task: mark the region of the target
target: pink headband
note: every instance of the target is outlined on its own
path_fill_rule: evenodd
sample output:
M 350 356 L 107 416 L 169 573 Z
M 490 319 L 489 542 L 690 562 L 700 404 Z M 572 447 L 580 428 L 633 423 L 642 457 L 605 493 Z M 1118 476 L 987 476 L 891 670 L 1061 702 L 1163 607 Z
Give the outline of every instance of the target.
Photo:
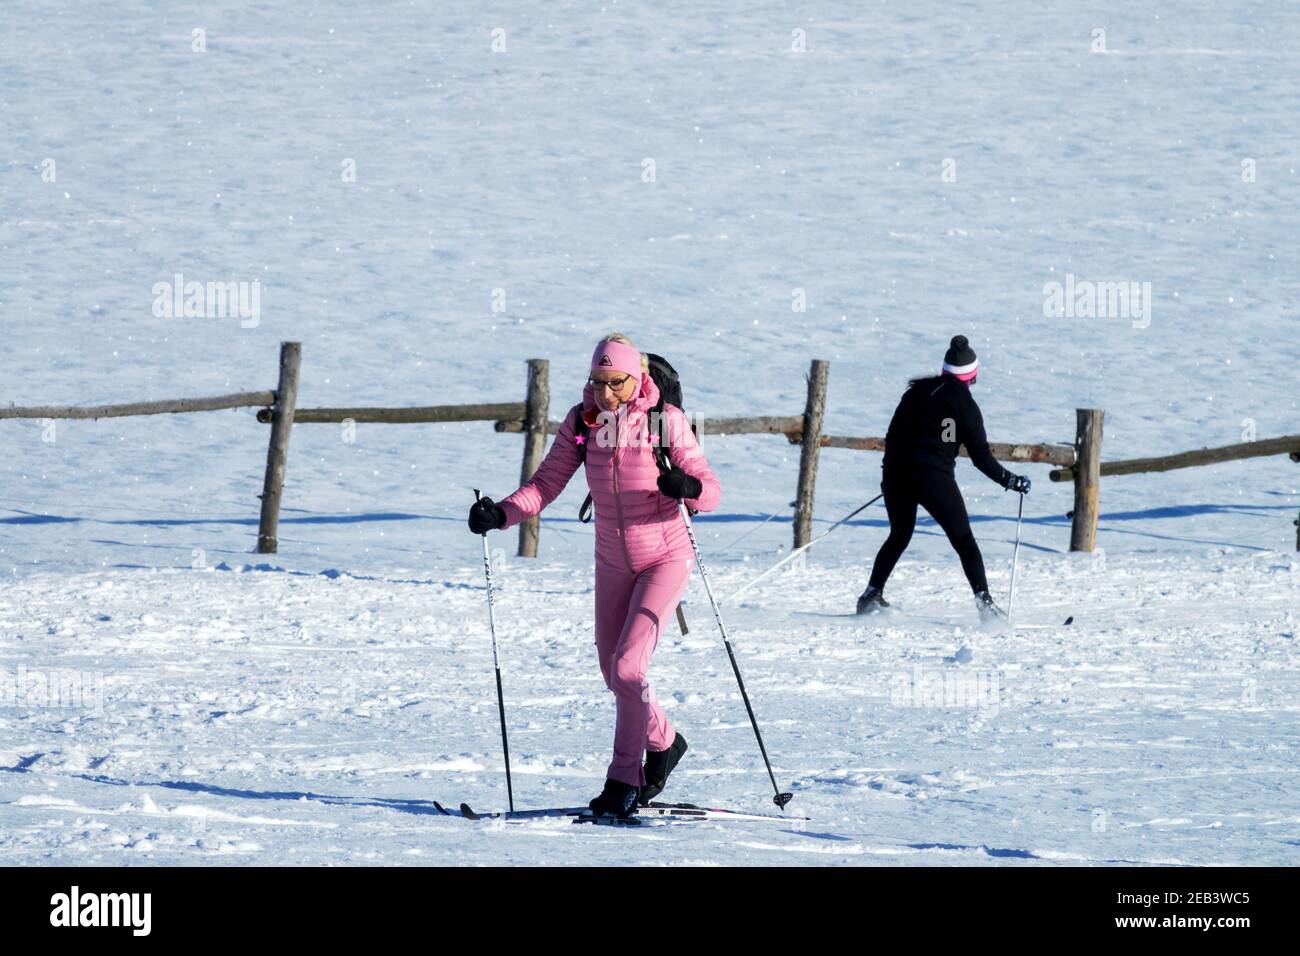
M 622 372 L 639 380 L 642 373 L 641 354 L 637 349 L 617 341 L 603 341 L 597 347 L 592 358 L 592 370 L 602 369 Z

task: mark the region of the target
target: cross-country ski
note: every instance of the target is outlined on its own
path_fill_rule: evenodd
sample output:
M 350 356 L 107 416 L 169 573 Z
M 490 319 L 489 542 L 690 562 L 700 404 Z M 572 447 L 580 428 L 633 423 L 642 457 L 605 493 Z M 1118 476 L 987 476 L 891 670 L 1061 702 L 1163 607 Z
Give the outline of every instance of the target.
M 763 821 L 792 824 L 810 821 L 810 817 L 793 814 L 759 813 L 735 809 L 696 806 L 689 803 L 668 804 L 653 801 L 638 808 L 637 816 L 655 818 L 668 817 L 684 820 L 745 821 Z M 585 822 L 605 820 L 623 822 L 616 817 L 597 817 L 589 807 L 567 807 L 528 809 L 511 811 L 477 812 L 463 802 L 457 811 L 452 811 L 438 804 L 439 812 L 475 821 L 523 821 L 562 817 L 580 818 Z

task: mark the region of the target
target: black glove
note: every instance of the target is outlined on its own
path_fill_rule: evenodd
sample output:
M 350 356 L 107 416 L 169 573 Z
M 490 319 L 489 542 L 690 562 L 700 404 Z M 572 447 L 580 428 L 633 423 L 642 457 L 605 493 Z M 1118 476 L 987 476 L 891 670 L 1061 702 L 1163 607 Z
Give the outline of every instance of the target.
M 1022 494 L 1028 494 L 1031 486 L 1031 480 L 1026 476 L 1020 476 L 1012 475 L 1009 480 L 1006 486 L 1006 490 L 1016 491 Z
M 661 473 L 657 480 L 658 488 L 665 496 L 679 500 L 687 498 L 693 499 L 699 497 L 703 490 L 701 482 L 678 467 L 674 466 L 667 473 Z
M 468 521 L 470 530 L 476 534 L 485 534 L 490 530 L 503 528 L 507 519 L 505 512 L 488 497 L 482 497 L 471 506 Z

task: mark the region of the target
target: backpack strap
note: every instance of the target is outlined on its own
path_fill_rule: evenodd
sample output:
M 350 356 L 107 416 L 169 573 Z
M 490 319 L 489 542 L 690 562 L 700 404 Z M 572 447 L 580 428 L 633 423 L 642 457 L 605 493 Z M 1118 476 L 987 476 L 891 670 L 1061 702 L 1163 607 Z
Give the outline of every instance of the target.
M 570 410 L 569 415 L 571 426 L 579 452 L 579 464 L 585 464 L 586 452 L 586 443 L 589 433 L 589 429 L 583 417 L 583 405 L 579 403 Z
M 570 410 L 571 426 L 578 449 L 579 464 L 584 466 L 586 459 L 586 453 L 590 430 L 583 417 L 583 404 L 579 403 Z M 593 500 L 589 492 L 579 510 L 578 517 L 580 522 L 589 524 L 592 519 Z
M 671 471 L 671 465 L 664 440 L 665 427 L 664 414 L 665 400 L 661 390 L 656 403 L 649 412 L 649 421 L 656 423 L 656 429 L 658 433 L 655 437 L 652 447 L 655 460 L 661 474 Z

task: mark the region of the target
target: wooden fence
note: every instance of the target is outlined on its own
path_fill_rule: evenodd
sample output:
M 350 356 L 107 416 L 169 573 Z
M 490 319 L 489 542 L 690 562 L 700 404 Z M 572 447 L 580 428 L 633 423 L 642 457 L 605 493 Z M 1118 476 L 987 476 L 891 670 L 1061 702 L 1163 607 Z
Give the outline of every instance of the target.
M 1300 462 L 1300 434 L 1210 448 L 1205 448 L 1164 456 L 1104 462 L 1089 459 L 1088 477 L 1084 478 L 1081 472 L 1085 458 L 1082 453 L 1078 464 L 1053 470 L 1049 475 L 1053 482 L 1074 481 L 1076 489 L 1076 510 L 1078 506 L 1078 489 L 1085 483 L 1092 487 L 1099 487 L 1101 477 L 1160 472 L 1258 457 L 1264 457 L 1287 454 L 1293 462 Z M 1296 527 L 1296 549 L 1300 552 L 1300 517 L 1293 522 Z M 1095 423 L 1098 447 L 1100 443 L 1101 421 L 1099 412 Z M 1091 504 L 1095 510 L 1096 498 L 1094 494 Z M 1081 418 L 1080 429 L 1084 427 Z
M 278 522 L 293 425 L 313 423 L 383 423 L 394 424 L 493 421 L 497 432 L 525 434 L 520 483 L 531 478 L 545 455 L 547 435 L 557 433 L 562 422 L 550 420 L 549 361 L 529 359 L 525 399 L 521 402 L 405 407 L 296 408 L 302 352 L 300 342 L 283 342 L 281 348 L 277 389 L 211 397 L 97 406 L 45 406 L 0 408 L 0 419 L 89 419 L 258 407 L 257 421 L 272 425 L 262 492 L 257 551 L 274 554 L 278 547 Z M 1171 469 L 1288 452 L 1293 460 L 1300 461 L 1300 435 L 1190 452 L 1170 456 L 1101 463 L 1103 410 L 1076 410 L 1076 442 L 1072 445 L 991 442 L 994 458 L 1013 463 L 1039 463 L 1059 466 L 1049 474 L 1052 481 L 1073 481 L 1075 488 L 1070 550 L 1091 552 L 1095 545 L 1101 477 Z M 884 451 L 884 438 L 826 435 L 822 433 L 830 363 L 813 359 L 807 378 L 807 398 L 802 415 L 713 418 L 694 416 L 700 435 L 779 434 L 801 447 L 794 513 L 794 548 L 803 547 L 811 538 L 817 472 L 821 448 Z M 539 540 L 539 522 L 535 516 L 520 526 L 518 555 L 536 557 Z M 1297 520 L 1297 547 L 1300 551 L 1300 524 Z

